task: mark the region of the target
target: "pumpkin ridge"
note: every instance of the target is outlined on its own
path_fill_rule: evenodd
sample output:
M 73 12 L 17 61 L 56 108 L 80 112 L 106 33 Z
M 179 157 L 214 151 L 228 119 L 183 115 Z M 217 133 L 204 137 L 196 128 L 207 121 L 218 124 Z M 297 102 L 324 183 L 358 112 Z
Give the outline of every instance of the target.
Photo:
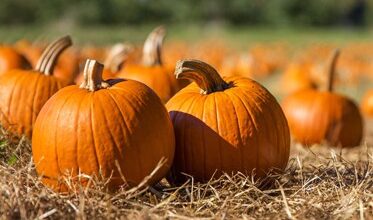
M 64 174 L 61 170 L 60 164 L 59 161 L 57 146 L 57 139 L 58 127 L 55 127 L 54 136 L 54 145 L 56 160 L 56 165 L 58 169 L 59 173 L 58 175 Z M 75 94 L 71 92 L 66 98 L 58 111 L 56 119 L 57 123 L 59 120 L 60 114 L 63 109 L 63 108 L 67 102 L 67 101 Z M 48 178 L 52 178 L 54 177 L 50 177 Z
M 78 114 L 81 112 L 82 103 L 88 98 L 89 98 L 89 95 L 83 94 L 79 101 L 79 104 L 76 112 L 77 116 L 75 116 L 75 123 L 73 123 L 75 127 L 74 126 L 76 132 L 74 132 L 75 151 L 76 159 L 75 164 L 77 173 L 79 174 L 81 171 L 81 167 L 79 161 L 79 154 L 80 150 L 79 146 L 80 146 L 79 142 L 80 130 L 81 123 L 79 123 L 80 121 L 80 115 L 82 114 Z M 78 92 L 74 94 L 79 94 Z M 88 134 L 83 134 L 86 135 Z
M 273 106 L 272 107 L 272 108 L 267 108 L 270 116 L 271 120 L 266 120 L 266 124 L 265 122 L 266 128 L 271 128 L 271 126 L 273 123 L 276 129 L 277 130 L 282 130 L 277 128 L 279 128 L 279 124 L 277 119 L 276 121 L 273 116 L 274 115 Z M 284 145 L 279 145 L 279 140 L 281 140 L 280 136 L 278 135 L 277 135 L 273 138 L 275 141 L 276 146 L 278 146 L 277 150 L 278 152 L 282 152 L 282 149 L 278 147 Z M 260 101 L 261 99 L 261 103 L 265 103 L 265 99 L 263 99 L 262 94 L 258 94 L 257 96 Z M 271 95 L 270 94 L 271 98 L 270 96 L 271 99 L 275 99 L 275 97 Z M 285 119 L 280 121 L 287 121 L 286 118 L 283 118 Z M 257 102 L 255 102 L 255 104 L 258 108 Z M 281 111 L 281 107 L 277 106 L 276 107 L 276 108 L 280 108 Z M 267 131 L 270 131 L 272 129 L 267 129 Z M 284 117 L 286 117 L 282 114 L 281 113 L 282 117 Z M 287 127 L 283 125 L 282 125 L 282 127 Z M 287 164 L 286 162 L 286 164 L 285 167 Z M 261 109 L 260 107 L 259 109 Z M 269 125 L 268 123 L 269 121 Z
M 203 147 L 203 176 L 202 174 L 203 179 L 206 179 L 207 178 L 206 171 L 206 145 L 205 141 L 202 141 Z M 203 104 L 202 117 L 202 121 L 205 121 L 205 107 L 206 101 L 208 97 L 204 96 L 205 97 L 207 98 L 203 98 Z M 205 137 L 206 133 L 205 135 L 205 129 L 202 128 L 201 131 L 202 129 L 202 137 Z
M 137 158 L 138 164 L 138 165 L 140 173 L 143 173 L 143 161 L 141 161 L 140 157 Z M 130 92 L 123 87 L 114 87 L 115 89 L 111 91 L 113 91 L 118 92 L 114 90 L 116 89 L 121 90 L 127 93 L 129 93 Z M 127 129 L 128 133 L 131 133 L 130 127 L 127 122 L 128 121 L 124 120 L 126 131 Z M 132 106 L 134 105 L 131 105 L 131 102 L 128 102 L 128 104 L 138 115 L 138 113 L 137 109 Z M 124 96 L 119 93 L 118 96 L 118 97 L 122 98 L 127 101 L 128 101 L 127 97 Z M 124 118 L 124 116 L 123 112 L 121 108 L 119 108 L 122 118 Z M 137 155 L 141 155 L 138 148 L 136 148 L 137 154 Z M 138 96 L 133 96 L 139 101 L 142 101 L 140 100 L 136 97 Z M 144 104 L 142 102 L 140 103 Z M 119 105 L 117 106 L 119 107 Z
M 13 96 L 16 89 L 17 88 L 13 86 L 11 92 L 8 105 L 8 111 L 7 115 L 9 115 L 10 117 L 5 120 L 8 120 L 10 124 L 11 123 L 10 118 L 11 118 L 11 112 L 14 112 L 10 109 L 12 106 Z M 17 79 L 15 79 L 13 84 L 16 85 L 17 85 L 17 84 L 20 80 L 21 79 L 25 77 L 25 75 L 18 76 L 18 74 L 12 76 L 16 78 Z M 6 117 L 6 115 L 2 116 L 5 117 Z
M 191 103 L 187 112 L 190 112 L 192 116 L 196 117 L 198 118 L 200 117 L 197 117 L 198 113 L 198 112 L 195 107 L 199 108 L 198 107 L 198 105 L 197 105 L 201 98 L 205 97 L 203 96 L 199 96 L 194 98 L 192 103 Z M 196 158 L 197 158 L 197 160 L 199 155 L 196 155 L 193 150 L 194 148 L 190 149 L 189 149 L 191 153 L 191 160 L 194 161 L 195 159 Z M 195 140 L 195 137 L 193 137 L 193 133 L 195 132 L 188 132 L 188 135 L 187 135 L 189 140 Z M 192 166 L 191 172 L 195 172 L 195 170 L 199 170 L 199 167 L 194 167 Z M 190 131 L 189 127 L 190 127 L 188 123 L 188 130 Z M 192 121 L 189 121 L 189 123 L 192 123 Z M 184 146 L 186 146 L 185 143 Z
M 251 96 L 248 96 L 243 90 L 242 95 L 249 101 L 247 102 L 243 102 L 241 98 L 241 100 L 244 105 L 246 109 L 249 114 L 248 115 L 252 124 L 254 129 L 256 130 L 252 131 L 256 133 L 256 134 L 260 132 L 259 131 L 258 123 L 255 119 L 255 114 L 252 113 L 255 112 L 261 112 L 261 110 L 255 101 Z M 256 157 L 255 167 L 259 167 L 260 161 L 259 156 L 261 148 L 260 149 L 256 149 L 256 154 L 255 159 Z M 261 136 L 251 135 L 256 138 L 254 140 L 258 141 L 259 140 L 262 138 Z M 265 131 L 268 131 L 267 127 L 267 123 L 263 123 L 264 127 L 263 125 Z M 253 91 L 250 91 L 255 93 L 253 94 L 259 95 Z M 258 172 L 258 170 L 254 171 L 257 172 Z M 262 102 L 264 101 L 260 99 Z M 249 138 L 252 139 L 252 137 Z M 253 173 L 256 174 L 258 173 Z
M 187 144 L 186 146 L 185 141 L 189 139 L 190 138 L 185 138 L 186 135 L 188 137 L 190 134 L 190 132 L 185 132 L 186 129 L 184 128 L 189 124 L 185 121 L 187 120 L 184 120 L 183 127 L 183 132 L 184 130 L 183 135 L 184 133 L 183 142 L 184 142 L 183 145 L 184 149 L 188 150 L 188 151 L 192 152 L 191 149 L 186 148 Z M 193 109 L 195 103 L 198 98 L 193 98 L 190 103 L 187 107 L 187 108 L 186 112 L 190 112 L 191 109 Z M 193 172 L 194 168 L 191 164 L 191 166 L 189 170 L 192 172 Z M 191 153 L 190 155 L 191 157 L 192 162 L 193 160 L 193 153 Z M 187 165 L 188 164 L 185 164 L 185 168 Z M 186 155 L 185 153 L 184 156 Z M 185 159 L 184 161 L 186 161 Z
M 93 108 L 94 104 L 93 98 L 95 94 L 96 93 L 90 93 L 90 112 L 91 124 L 90 122 L 92 137 L 92 142 L 94 153 L 94 157 L 95 155 L 96 162 L 99 172 L 101 172 L 101 167 L 97 152 L 98 152 L 97 147 L 94 129 L 94 110 L 93 112 L 94 106 Z
M 107 131 L 108 131 L 110 138 L 114 144 L 113 145 L 114 157 L 113 159 L 119 162 L 117 156 L 121 154 L 120 153 L 119 147 L 120 145 L 115 137 L 112 132 L 112 129 L 109 128 L 108 123 L 109 121 L 105 113 L 105 107 L 104 107 L 101 105 L 102 101 L 101 102 L 99 101 L 98 104 L 100 110 L 100 115 L 101 115 L 104 121 L 100 124 L 105 125 Z M 104 98 L 107 99 L 113 100 L 113 99 L 110 93 L 107 96 L 105 93 L 105 96 L 101 97 L 101 100 Z M 122 172 L 121 168 L 119 167 L 114 167 L 113 171 L 114 173 L 115 168 L 117 169 L 118 173 Z M 118 106 L 116 102 L 114 101 L 113 107 L 114 105 L 118 110 Z M 110 113 L 113 114 L 113 111 Z M 99 95 L 101 96 L 103 95 Z
M 118 110 L 119 113 L 121 118 L 123 122 L 124 120 L 125 126 L 123 126 L 122 122 L 120 126 L 121 128 L 121 132 L 124 134 L 128 133 L 127 134 L 131 133 L 129 128 L 128 127 L 127 121 L 125 117 L 124 116 L 122 109 L 119 105 L 115 98 L 114 99 L 113 92 L 117 92 L 114 90 L 109 90 L 109 92 L 108 92 L 114 104 Z M 123 135 L 123 139 L 124 138 L 128 139 L 127 135 Z M 122 151 L 118 148 L 118 152 L 120 152 Z M 120 94 L 118 95 L 121 97 L 123 97 Z M 127 142 L 126 144 L 128 144 Z M 119 146 L 118 144 L 117 148 L 118 146 Z
M 248 109 L 244 102 L 243 101 L 240 96 L 233 92 L 229 93 L 227 93 L 229 96 L 234 97 L 240 102 L 245 112 L 248 117 L 249 125 L 253 126 L 251 128 L 252 133 L 253 131 L 254 133 L 256 129 L 254 124 L 253 121 L 252 117 L 250 113 L 247 109 Z M 242 156 L 243 155 L 247 155 L 248 154 L 244 153 L 247 149 L 244 147 L 244 143 L 241 135 L 240 136 L 240 140 L 243 147 L 242 151 L 241 149 L 241 153 L 243 152 Z M 243 164 L 245 169 L 249 168 L 250 167 L 247 163 L 245 164 L 246 159 L 243 159 Z M 239 124 L 239 129 L 240 135 L 241 133 L 241 127 Z M 251 136 L 248 137 L 252 140 Z M 234 106 L 234 107 L 236 111 L 236 106 Z M 233 102 L 231 98 L 232 104 Z M 247 144 L 245 141 L 245 145 Z M 238 118 L 237 121 L 239 121 Z M 251 133 L 250 135 L 252 135 Z M 254 140 L 253 142 L 255 142 Z
M 239 115 L 237 112 L 236 106 L 234 104 L 231 98 L 229 93 L 224 93 L 226 97 L 230 102 L 234 110 L 233 112 L 235 116 L 235 124 L 237 129 L 238 135 L 237 135 L 239 142 L 239 146 L 241 162 L 241 167 L 245 167 L 246 170 L 246 167 L 244 165 L 244 158 L 243 150 L 242 148 L 244 147 L 241 135 L 240 125 L 239 121 L 241 121 L 238 119 Z
M 173 111 L 171 108 L 170 113 L 173 113 L 174 115 L 171 119 L 172 124 L 175 124 L 177 120 L 181 117 L 183 117 L 183 113 L 184 113 L 183 107 L 189 100 L 189 98 L 185 97 L 186 98 L 182 97 L 183 99 L 179 105 L 178 106 L 179 111 Z M 182 150 L 180 154 L 177 155 L 181 155 L 183 156 L 181 157 L 185 157 L 185 154 L 183 153 L 185 149 L 183 143 L 183 148 L 179 150 Z M 186 169 L 185 158 L 184 158 L 183 163 L 183 170 L 185 170 Z M 179 149 L 175 149 L 175 151 L 177 150 Z M 175 132 L 175 127 L 174 130 Z M 186 95 L 188 95 L 187 93 Z M 189 95 L 188 97 L 190 97 Z M 176 155 L 176 153 L 174 154 Z M 176 156 L 174 157 L 176 158 Z
M 217 131 L 216 131 L 219 136 L 220 132 L 219 127 L 219 113 L 217 109 L 218 109 L 217 107 L 217 103 L 215 94 L 213 95 L 214 99 L 214 104 L 215 110 L 212 112 L 216 112 L 215 119 L 216 117 L 215 123 Z M 219 162 L 220 166 L 220 170 L 223 170 L 223 161 L 222 157 L 223 159 L 222 152 L 221 141 L 219 138 L 218 142 L 219 148 L 219 154 L 220 160 Z M 216 173 L 216 170 L 215 171 Z
M 20 85 L 25 80 L 26 76 L 25 74 L 22 74 L 22 76 L 18 76 L 17 84 L 13 84 L 16 85 L 12 88 L 16 88 L 12 90 L 12 97 L 10 106 L 9 111 L 9 117 L 10 127 L 9 127 L 12 132 L 15 133 L 19 132 L 19 130 L 17 129 L 21 128 L 21 133 L 24 129 L 24 126 L 18 127 L 18 124 L 22 124 L 22 122 L 17 120 L 19 118 L 16 116 L 24 114 L 22 111 L 24 109 L 20 108 L 17 108 L 17 105 L 14 105 L 14 101 L 21 100 L 25 101 L 24 100 L 24 96 L 25 97 L 23 93 L 24 91 L 22 87 L 18 85 Z M 27 98 L 27 93 L 26 96 Z
M 39 89 L 38 89 L 40 85 L 39 84 L 41 77 L 42 76 L 37 76 L 36 82 L 35 85 L 34 94 L 32 95 L 33 99 L 32 107 L 30 108 L 32 108 L 32 112 L 33 112 L 30 118 L 31 121 L 30 124 L 36 120 L 36 111 L 34 111 L 35 107 L 35 102 L 38 101 L 37 98 L 38 96 L 37 95 L 39 91 Z M 50 94 L 49 92 L 48 94 Z

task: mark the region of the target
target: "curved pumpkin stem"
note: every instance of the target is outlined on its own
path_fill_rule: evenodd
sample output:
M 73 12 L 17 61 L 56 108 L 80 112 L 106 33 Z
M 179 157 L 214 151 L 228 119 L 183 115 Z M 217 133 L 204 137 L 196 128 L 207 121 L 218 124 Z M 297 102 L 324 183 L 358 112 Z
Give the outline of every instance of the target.
M 80 84 L 80 88 L 86 89 L 92 92 L 96 91 L 100 89 L 107 88 L 109 87 L 109 84 L 105 82 L 102 78 L 102 76 L 104 65 L 94 60 L 87 59 L 85 64 L 84 71 L 84 79 L 81 85 Z
M 162 65 L 161 55 L 161 51 L 164 39 L 166 34 L 166 30 L 164 26 L 160 26 L 156 28 L 148 35 L 148 36 L 144 44 L 143 49 L 142 61 L 143 65 L 148 66 Z
M 327 86 L 327 91 L 332 92 L 334 89 L 334 81 L 336 69 L 336 65 L 340 54 L 340 49 L 336 49 L 333 54 L 329 69 L 328 81 Z
M 213 67 L 206 63 L 199 60 L 189 59 L 185 60 L 179 60 L 176 65 L 175 70 L 175 74 L 177 79 L 188 79 L 193 81 L 202 89 L 201 94 L 209 94 L 215 92 L 222 91 L 229 88 L 229 84 L 223 80 L 217 71 Z
M 131 45 L 127 44 L 121 44 L 121 43 L 113 46 L 110 50 L 104 62 L 105 67 L 111 71 L 113 73 L 114 73 L 118 72 L 121 68 L 123 64 L 128 56 L 128 55 L 133 49 L 133 47 Z
M 40 58 L 39 59 L 35 69 L 40 72 L 44 73 L 46 75 L 52 75 L 56 64 L 59 57 L 64 50 L 72 45 L 72 41 L 70 37 L 71 36 L 65 36 L 55 41 L 48 45 L 46 49 L 43 52 Z

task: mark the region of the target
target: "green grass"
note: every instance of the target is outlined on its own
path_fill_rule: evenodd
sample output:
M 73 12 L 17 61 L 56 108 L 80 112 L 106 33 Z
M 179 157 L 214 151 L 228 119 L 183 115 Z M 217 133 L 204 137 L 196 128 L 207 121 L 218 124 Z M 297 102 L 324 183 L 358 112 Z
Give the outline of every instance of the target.
M 276 41 L 287 42 L 291 44 L 298 45 L 319 42 L 325 42 L 341 44 L 353 41 L 358 42 L 371 40 L 373 30 L 369 29 L 331 28 L 322 29 L 291 27 L 276 28 L 268 27 L 236 27 L 217 25 L 172 25 L 168 27 L 168 39 L 179 40 L 185 40 L 190 42 L 207 39 L 217 39 L 224 40 L 237 48 L 243 45 L 248 45 L 253 42 L 258 43 L 263 43 Z M 25 38 L 33 40 L 39 40 L 50 39 L 65 34 L 71 34 L 79 45 L 89 43 L 103 45 L 123 41 L 136 42 L 138 43 L 143 41 L 148 33 L 155 25 L 129 26 L 91 26 L 81 27 L 65 24 L 58 23 L 54 25 L 44 26 L 4 26 L 0 27 L 0 41 L 5 42 L 13 42 L 19 39 Z

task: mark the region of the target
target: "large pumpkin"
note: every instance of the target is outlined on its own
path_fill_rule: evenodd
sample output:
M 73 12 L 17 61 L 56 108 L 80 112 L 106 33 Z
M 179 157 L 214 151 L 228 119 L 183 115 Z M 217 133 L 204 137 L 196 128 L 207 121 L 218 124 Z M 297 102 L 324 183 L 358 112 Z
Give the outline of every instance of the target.
M 177 78 L 186 78 L 195 82 L 178 92 L 166 105 L 171 117 L 174 127 L 176 142 L 175 158 L 172 171 L 174 182 L 180 182 L 185 180 L 183 173 L 191 175 L 198 181 L 207 182 L 215 173 L 215 177 L 219 177 L 224 172 L 230 173 L 239 171 L 245 174 L 251 174 L 255 173 L 256 177 L 262 177 L 272 169 L 285 169 L 289 157 L 290 137 L 287 122 L 279 104 L 269 91 L 258 83 L 250 79 L 242 77 L 229 77 L 223 80 L 214 68 L 203 62 L 196 60 L 182 60 L 177 63 L 175 73 Z
M 53 76 L 54 68 L 60 54 L 68 47 L 72 44 L 70 37 L 63 37 L 48 46 L 41 57 L 35 70 L 14 69 L 0 76 L 0 121 L 4 127 L 14 133 L 20 135 L 24 134 L 30 138 L 32 133 L 33 125 L 39 112 L 46 101 L 56 92 L 68 84 L 64 81 L 60 80 Z
M 329 79 L 327 91 L 320 91 L 312 89 L 299 91 L 287 97 L 283 102 L 283 108 L 288 121 L 293 138 L 297 141 L 306 145 L 310 145 L 325 142 L 333 146 L 348 147 L 356 146 L 361 142 L 363 130 L 362 118 L 359 110 L 354 101 L 342 95 L 333 92 L 333 84 L 335 72 L 335 68 L 339 54 L 339 49 L 334 53 L 329 74 Z
M 155 91 L 164 103 L 171 98 L 179 89 L 180 85 L 178 81 L 172 75 L 172 70 L 162 65 L 161 55 L 161 51 L 164 37 L 165 37 L 165 28 L 161 26 L 152 31 L 145 42 L 143 48 L 142 60 L 141 63 L 126 63 L 126 64 L 121 72 L 118 76 L 123 78 L 135 80 L 141 82 L 145 84 Z
M 7 46 L 0 46 L 0 75 L 1 75 L 13 69 L 27 69 L 31 68 L 31 65 L 26 58 L 11 47 Z
M 103 81 L 102 76 L 103 65 L 93 60 L 88 60 L 84 69 L 85 77 L 80 87 L 76 85 L 67 87 L 59 91 L 45 104 L 36 121 L 32 141 L 33 158 L 36 165 L 37 172 L 42 178 L 43 183 L 57 191 L 64 191 L 68 190 L 63 178 L 75 177 L 80 173 L 92 176 L 109 178 L 108 189 L 116 189 L 125 183 L 133 186 L 138 184 L 155 169 L 159 161 L 164 158 L 168 161 L 146 182 L 151 185 L 163 178 L 168 171 L 173 159 L 175 143 L 171 120 L 162 102 L 152 90 L 143 84 L 135 81 L 118 79 L 114 80 Z M 85 184 L 88 179 L 80 178 L 81 183 Z

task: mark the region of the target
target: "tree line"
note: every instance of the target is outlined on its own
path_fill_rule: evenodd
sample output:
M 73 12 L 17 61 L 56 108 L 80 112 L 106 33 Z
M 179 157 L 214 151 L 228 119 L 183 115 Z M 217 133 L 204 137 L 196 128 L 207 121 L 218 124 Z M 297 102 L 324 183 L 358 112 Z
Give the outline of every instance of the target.
M 373 0 L 257 0 L 141 0 L 1 0 L 0 7 L 0 24 L 12 25 L 19 24 L 42 24 L 65 20 L 78 24 L 91 25 L 103 24 L 104 25 L 158 23 L 187 23 L 210 22 L 221 22 L 234 25 L 298 25 L 319 26 L 342 25 L 362 26 L 370 24 L 373 17 Z

